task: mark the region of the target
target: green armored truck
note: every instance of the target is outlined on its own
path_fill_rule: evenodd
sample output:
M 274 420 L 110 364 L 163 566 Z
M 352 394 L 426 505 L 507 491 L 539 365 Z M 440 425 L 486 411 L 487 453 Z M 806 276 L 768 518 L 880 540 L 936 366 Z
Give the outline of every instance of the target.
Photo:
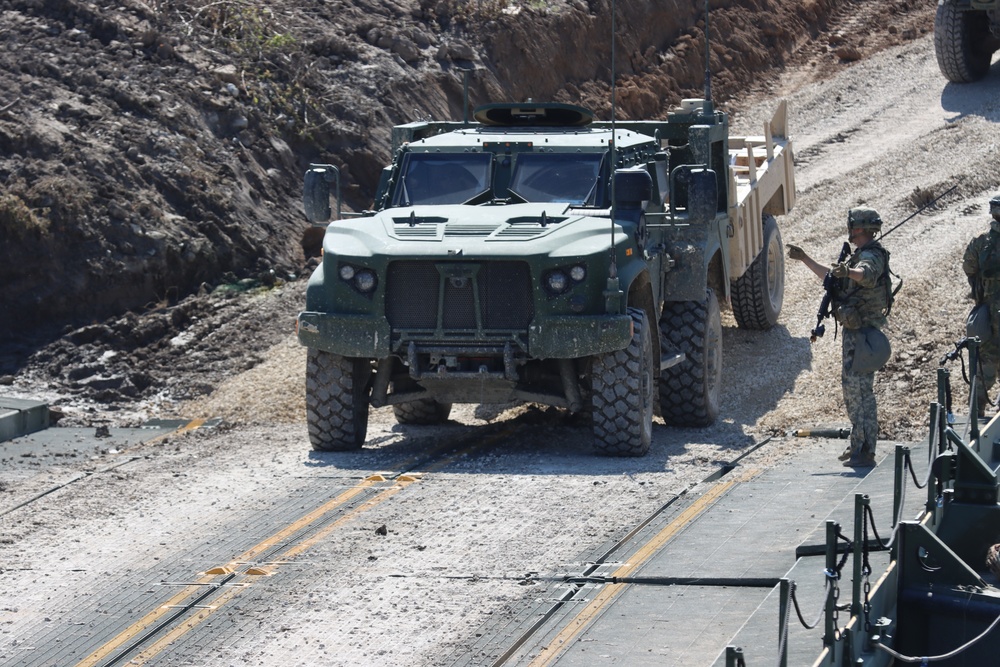
M 297 317 L 297 338 L 308 350 L 306 386 L 308 430 L 313 448 L 326 451 L 357 449 L 364 444 L 370 407 L 390 406 L 402 424 L 431 424 L 446 421 L 453 403 L 533 402 L 592 414 L 595 449 L 607 455 L 642 456 L 649 450 L 654 411 L 669 425 L 708 425 L 718 417 L 722 361 L 720 305 L 732 307 L 738 326 L 762 330 L 776 324 L 785 288 L 783 249 L 775 217 L 792 209 L 795 195 L 791 141 L 787 138 L 784 101 L 759 137 L 729 137 L 727 116 L 705 100 L 685 100 L 662 121 L 595 121 L 589 110 L 561 103 L 490 104 L 476 109 L 472 121 L 413 122 L 393 128 L 393 161 L 381 174 L 372 210 L 327 224 L 321 262 L 308 282 L 305 311 Z M 339 210 L 339 172 L 331 165 L 312 165 L 305 175 L 305 212 L 315 224 L 330 221 L 332 185 Z
M 956 83 L 966 83 L 978 81 L 987 76 L 993 55 L 1000 47 L 1000 0 L 938 0 L 934 26 L 934 38 L 935 52 L 940 71 L 950 81 Z

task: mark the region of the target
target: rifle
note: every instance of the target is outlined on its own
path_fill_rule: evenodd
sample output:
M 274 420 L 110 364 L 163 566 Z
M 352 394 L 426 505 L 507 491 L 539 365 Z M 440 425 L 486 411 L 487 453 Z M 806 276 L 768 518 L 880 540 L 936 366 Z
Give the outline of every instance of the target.
M 819 429 L 814 428 L 812 429 L 798 429 L 792 432 L 792 435 L 796 437 L 810 437 L 821 438 L 844 439 L 849 438 L 851 433 L 851 428 Z
M 825 334 L 825 326 L 822 321 L 831 315 L 831 302 L 834 294 L 837 288 L 838 279 L 834 277 L 830 271 L 827 271 L 823 281 L 823 287 L 825 292 L 820 304 L 817 314 L 817 323 L 815 328 L 811 331 L 810 342 L 813 343 Z M 848 242 L 844 242 L 836 264 L 844 262 L 850 254 L 850 246 Z

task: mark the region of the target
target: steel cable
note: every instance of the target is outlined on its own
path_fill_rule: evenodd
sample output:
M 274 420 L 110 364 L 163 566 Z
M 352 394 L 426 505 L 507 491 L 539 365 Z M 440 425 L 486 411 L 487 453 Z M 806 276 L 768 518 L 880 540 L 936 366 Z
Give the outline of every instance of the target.
M 807 622 L 802 614 L 795 590 L 794 580 L 791 584 L 789 596 L 792 602 L 801 625 L 808 630 L 815 629 L 822 618 L 824 611 L 829 600 L 832 589 L 830 585 L 831 577 L 828 570 L 825 584 L 826 594 L 816 618 L 812 623 Z
M 790 614 L 787 612 L 789 603 L 794 594 L 794 590 L 795 586 L 794 581 L 790 581 L 789 584 L 787 598 L 783 601 L 786 612 L 783 620 L 779 638 L 778 655 L 778 667 L 781 667 L 786 661 L 787 642 L 789 627 Z
M 880 643 L 875 644 L 878 648 L 884 651 L 897 660 L 909 663 L 917 663 L 926 664 L 932 662 L 938 662 L 950 659 L 957 656 L 981 640 L 1000 624 L 1000 616 L 998 616 L 981 634 L 953 650 L 947 653 L 935 656 L 908 656 L 900 653 Z

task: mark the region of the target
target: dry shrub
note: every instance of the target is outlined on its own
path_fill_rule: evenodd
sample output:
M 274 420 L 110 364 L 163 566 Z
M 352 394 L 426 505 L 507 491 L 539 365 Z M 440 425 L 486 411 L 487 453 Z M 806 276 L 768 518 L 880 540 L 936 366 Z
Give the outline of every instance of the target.
M 933 190 L 920 188 L 920 186 L 916 186 L 908 199 L 915 209 L 923 208 L 932 202 L 936 196 Z
M 0 238 L 11 240 L 22 240 L 32 237 L 38 238 L 48 232 L 49 223 L 46 218 L 36 216 L 19 196 L 12 194 L 0 195 Z

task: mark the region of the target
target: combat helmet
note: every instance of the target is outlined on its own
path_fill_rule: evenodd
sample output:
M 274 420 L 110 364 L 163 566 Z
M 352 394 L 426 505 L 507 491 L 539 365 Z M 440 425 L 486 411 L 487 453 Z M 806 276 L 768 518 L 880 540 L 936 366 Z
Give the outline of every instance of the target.
M 856 207 L 849 210 L 848 215 L 848 230 L 861 229 L 873 231 L 877 231 L 881 229 L 882 221 L 879 214 L 875 209 L 867 207 Z
M 875 372 L 881 369 L 892 355 L 891 345 L 885 334 L 875 327 L 863 327 L 858 330 L 860 335 L 855 349 L 850 372 L 857 374 L 866 374 Z

